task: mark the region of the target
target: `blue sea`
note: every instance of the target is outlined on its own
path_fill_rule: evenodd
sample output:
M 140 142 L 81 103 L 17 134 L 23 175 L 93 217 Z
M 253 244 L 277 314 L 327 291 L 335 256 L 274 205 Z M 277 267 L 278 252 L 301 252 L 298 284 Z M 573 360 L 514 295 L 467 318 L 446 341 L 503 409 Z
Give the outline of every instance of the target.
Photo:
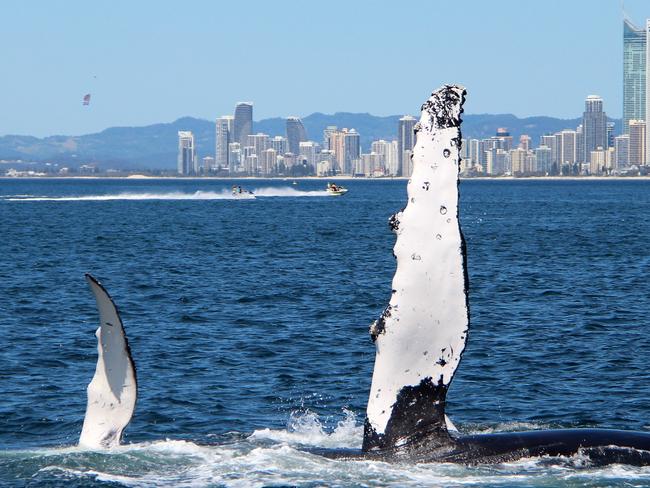
M 254 192 L 257 199 L 232 199 L 232 180 L 1 179 L 0 190 L 0 486 L 182 486 L 650 486 L 650 469 L 617 465 L 596 468 L 580 456 L 562 459 L 528 459 L 498 465 L 469 467 L 444 464 L 403 465 L 369 461 L 331 461 L 303 451 L 312 447 L 359 447 L 374 358 L 368 327 L 388 303 L 395 264 L 391 251 L 394 241 L 387 218 L 406 204 L 405 180 L 352 180 L 342 183 L 351 190 L 344 198 L 324 196 L 324 181 L 243 180 L 235 182 Z M 462 226 L 467 239 L 472 324 L 469 343 L 448 397 L 448 414 L 461 431 L 474 433 L 557 427 L 596 427 L 650 430 L 650 181 L 629 180 L 579 181 L 462 181 L 461 186 Z M 86 405 L 85 389 L 95 370 L 97 311 L 83 276 L 87 271 L 99 278 L 119 305 L 138 371 L 139 400 L 123 446 L 105 453 L 76 449 Z

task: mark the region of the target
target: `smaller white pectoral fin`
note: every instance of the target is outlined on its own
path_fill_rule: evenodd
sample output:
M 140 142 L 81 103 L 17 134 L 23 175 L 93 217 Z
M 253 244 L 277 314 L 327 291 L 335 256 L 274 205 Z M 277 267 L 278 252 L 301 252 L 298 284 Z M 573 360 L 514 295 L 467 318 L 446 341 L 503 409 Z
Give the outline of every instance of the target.
M 99 449 L 113 447 L 119 445 L 123 431 L 132 417 L 137 397 L 137 382 L 135 368 L 124 329 L 117 308 L 109 295 L 100 283 L 90 275 L 85 276 L 95 297 L 100 317 L 100 326 L 96 332 L 98 343 L 98 357 L 95 373 L 87 388 L 87 409 L 79 442 L 80 446 Z

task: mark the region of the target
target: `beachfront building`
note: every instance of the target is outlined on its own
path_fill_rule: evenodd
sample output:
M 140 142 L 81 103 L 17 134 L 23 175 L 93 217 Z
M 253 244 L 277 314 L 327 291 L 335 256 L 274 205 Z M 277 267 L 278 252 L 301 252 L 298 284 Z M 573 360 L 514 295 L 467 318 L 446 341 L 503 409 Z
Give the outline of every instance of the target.
M 230 139 L 234 136 L 234 116 L 225 115 L 216 119 L 216 136 L 215 159 L 217 167 L 226 169 L 230 168 L 228 156 L 229 156 L 229 144 L 235 141 Z
M 177 170 L 178 174 L 186 176 L 187 175 L 194 175 L 198 173 L 197 157 L 195 152 L 194 137 L 192 131 L 178 131 L 178 147 Z
M 630 119 L 629 122 L 629 136 L 628 159 L 628 164 L 640 166 L 646 164 L 646 144 L 647 140 L 646 129 L 646 121 Z
M 615 168 L 618 170 L 625 168 L 629 166 L 629 134 L 626 134 L 615 137 L 615 158 L 614 156 L 615 164 Z
M 247 143 L 247 138 L 253 131 L 253 102 L 239 102 L 235 108 L 233 127 L 234 134 L 231 138 L 231 142 L 239 142 L 243 148 Z
M 300 118 L 291 116 L 286 119 L 286 138 L 288 142 L 288 152 L 299 155 L 300 143 L 307 141 L 307 135 L 303 124 Z
M 414 129 L 417 121 L 412 115 L 405 115 L 398 120 L 398 132 L 397 136 L 398 148 L 398 176 L 410 176 L 411 172 L 410 168 L 411 164 L 410 159 L 415 142 L 415 134 Z M 410 154 L 405 154 L 407 150 Z
M 629 134 L 629 120 L 646 120 L 646 67 L 647 59 L 646 54 L 647 46 L 646 29 L 635 26 L 629 19 L 623 19 L 623 26 L 623 134 Z
M 607 142 L 607 116 L 603 109 L 603 100 L 600 96 L 594 95 L 589 95 L 585 101 L 585 110 L 583 114 L 583 134 L 585 161 L 589 164 L 592 152 L 608 147 Z

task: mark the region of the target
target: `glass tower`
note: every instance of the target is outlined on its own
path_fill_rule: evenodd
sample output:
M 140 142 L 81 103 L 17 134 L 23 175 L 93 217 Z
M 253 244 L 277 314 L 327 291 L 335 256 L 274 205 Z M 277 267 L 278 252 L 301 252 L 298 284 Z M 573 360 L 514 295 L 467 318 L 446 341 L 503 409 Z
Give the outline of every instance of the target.
M 306 131 L 300 118 L 296 117 L 288 117 L 286 121 L 286 135 L 288 142 L 289 151 L 295 155 L 298 155 L 300 151 L 300 143 L 307 140 Z
M 242 147 L 246 146 L 248 136 L 252 134 L 253 126 L 253 106 L 252 102 L 241 102 L 236 105 L 234 117 L 233 131 L 234 135 L 230 138 L 231 142 L 238 142 Z
M 629 120 L 645 120 L 646 106 L 646 46 L 647 42 L 645 29 L 637 27 L 625 18 L 623 22 L 623 133 L 629 133 Z

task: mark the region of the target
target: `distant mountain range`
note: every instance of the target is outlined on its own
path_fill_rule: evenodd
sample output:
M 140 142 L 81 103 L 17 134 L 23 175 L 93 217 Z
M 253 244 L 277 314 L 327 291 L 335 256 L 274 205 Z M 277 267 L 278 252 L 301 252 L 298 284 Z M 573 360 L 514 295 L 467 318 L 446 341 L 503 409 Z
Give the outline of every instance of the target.
M 189 117 L 184 117 L 170 123 L 162 123 L 140 127 L 112 127 L 98 133 L 79 136 L 51 136 L 43 138 L 28 136 L 7 135 L 0 138 L 0 160 L 15 160 L 57 163 L 74 167 L 89 163 L 97 163 L 102 170 L 110 168 L 125 170 L 171 170 L 176 169 L 178 130 L 191 130 L 194 134 L 198 157 L 215 156 L 215 124 L 211 121 Z M 507 114 L 466 114 L 463 118 L 463 137 L 468 138 L 485 138 L 494 135 L 498 127 L 507 127 L 516 142 L 521 134 L 528 134 L 536 147 L 541 135 L 567 129 L 575 129 L 582 119 L 561 119 L 543 116 L 522 118 Z M 390 140 L 396 138 L 399 115 L 380 117 L 365 113 L 352 113 L 340 112 L 332 115 L 314 113 L 302 119 L 309 139 L 322 142 L 324 128 L 331 125 L 356 129 L 360 133 L 362 150 L 367 153 L 373 140 L 382 139 Z M 254 132 L 263 132 L 272 136 L 285 135 L 285 118 L 269 118 L 254 123 Z M 620 133 L 620 119 L 611 119 L 616 125 L 616 133 Z

